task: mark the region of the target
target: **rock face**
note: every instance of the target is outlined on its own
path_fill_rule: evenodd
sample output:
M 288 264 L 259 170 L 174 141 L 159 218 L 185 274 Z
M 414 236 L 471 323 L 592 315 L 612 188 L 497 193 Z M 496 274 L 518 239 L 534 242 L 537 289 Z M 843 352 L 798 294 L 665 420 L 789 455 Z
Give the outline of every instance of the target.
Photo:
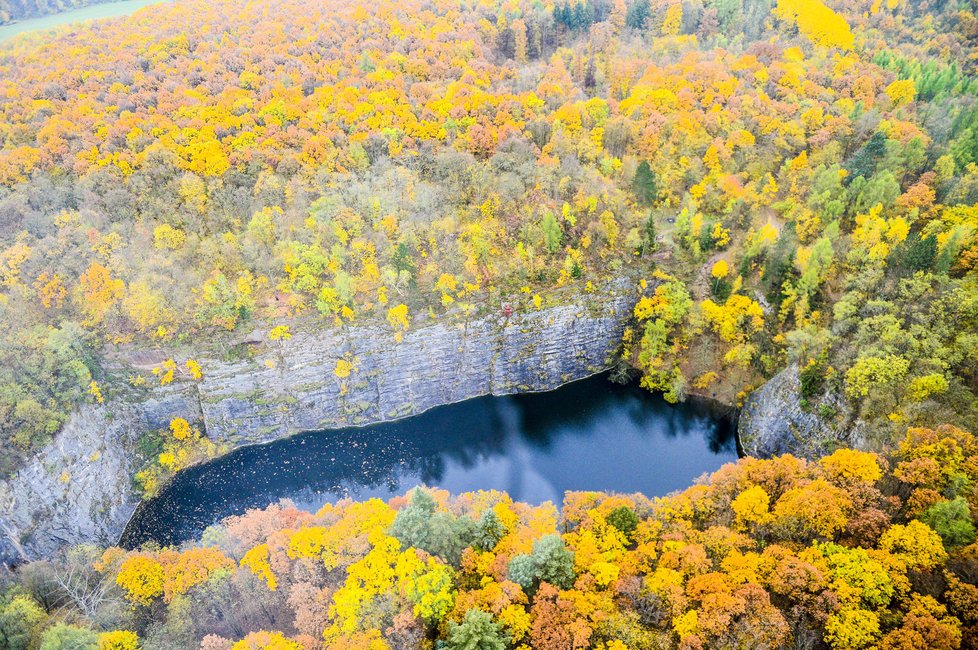
M 742 452 L 747 455 L 762 458 L 788 453 L 801 457 L 812 459 L 823 456 L 839 446 L 859 447 L 863 445 L 863 424 L 855 420 L 845 404 L 836 399 L 826 398 L 822 403 L 835 413 L 825 418 L 814 408 L 807 410 L 802 407 L 798 367 L 790 366 L 773 377 L 760 388 L 751 394 L 741 411 L 738 424 L 738 434 Z
M 74 414 L 52 443 L 34 457 L 9 481 L 0 482 L 0 562 L 8 564 L 48 556 L 63 546 L 87 542 L 105 544 L 113 543 L 131 515 L 138 498 L 133 490 L 131 478 L 137 469 L 137 442 L 144 432 L 166 426 L 172 414 L 199 411 L 195 400 L 173 391 L 137 405 L 114 404 L 109 407 L 86 406 Z
M 201 422 L 210 439 L 233 447 L 269 441 L 302 431 L 371 423 L 417 414 L 432 407 L 484 395 L 548 390 L 606 369 L 620 341 L 633 299 L 619 288 L 602 294 L 582 297 L 577 303 L 505 317 L 501 314 L 457 325 L 439 324 L 413 329 L 397 344 L 390 330 L 368 326 L 312 333 L 297 333 L 289 340 L 248 350 L 248 342 L 240 344 L 243 360 L 234 362 L 200 359 L 205 379 L 192 385 L 155 389 L 148 398 L 84 408 L 74 414 L 55 440 L 9 480 L 0 482 L 0 561 L 9 563 L 51 555 L 63 546 L 87 542 L 114 544 L 139 501 L 130 481 L 138 465 L 138 440 L 148 430 L 164 428 L 173 416 Z M 350 375 L 341 379 L 334 372 L 341 357 L 354 365 Z

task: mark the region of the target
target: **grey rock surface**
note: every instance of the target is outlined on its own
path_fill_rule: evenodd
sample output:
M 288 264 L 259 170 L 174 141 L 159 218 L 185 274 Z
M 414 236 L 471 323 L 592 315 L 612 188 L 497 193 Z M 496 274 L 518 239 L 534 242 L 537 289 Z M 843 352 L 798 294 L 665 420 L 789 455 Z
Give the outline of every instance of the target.
M 316 332 L 296 332 L 290 340 L 265 344 L 266 337 L 256 333 L 240 345 L 256 347 L 236 362 L 197 358 L 204 370 L 203 381 L 154 389 L 138 400 L 111 400 L 101 407 L 87 406 L 74 413 L 61 432 L 10 479 L 0 482 L 0 561 L 8 563 L 49 556 L 65 546 L 82 543 L 112 544 L 117 540 L 139 501 L 131 483 L 139 461 L 137 442 L 146 431 L 162 428 L 175 416 L 201 423 L 208 437 L 231 448 L 269 441 L 303 431 L 372 423 L 416 414 L 433 407 L 483 395 L 548 390 L 606 369 L 620 341 L 634 298 L 618 287 L 599 294 L 581 296 L 576 303 L 510 316 L 496 315 L 460 324 L 439 323 L 410 330 L 398 344 L 389 328 L 362 326 Z M 338 378 L 334 372 L 339 358 L 353 362 L 354 370 L 347 378 Z
M 790 366 L 777 374 L 749 396 L 741 411 L 738 424 L 738 434 L 743 453 L 749 456 L 764 458 L 790 453 L 798 457 L 813 459 L 823 456 L 840 446 L 861 447 L 864 443 L 864 425 L 854 418 L 846 404 L 836 398 L 824 397 L 820 404 L 828 406 L 833 413 L 830 418 L 820 415 L 817 406 L 807 409 L 803 407 L 800 392 L 800 381 L 797 366 Z

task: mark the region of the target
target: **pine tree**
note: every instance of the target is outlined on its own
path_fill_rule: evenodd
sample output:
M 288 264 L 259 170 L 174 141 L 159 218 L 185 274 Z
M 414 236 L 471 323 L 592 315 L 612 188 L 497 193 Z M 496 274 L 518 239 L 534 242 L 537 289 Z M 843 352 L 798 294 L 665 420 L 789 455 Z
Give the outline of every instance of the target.
M 637 168 L 633 183 L 633 190 L 639 202 L 644 205 L 651 205 L 656 198 L 658 192 L 657 183 L 657 179 L 648 162 L 643 160 Z

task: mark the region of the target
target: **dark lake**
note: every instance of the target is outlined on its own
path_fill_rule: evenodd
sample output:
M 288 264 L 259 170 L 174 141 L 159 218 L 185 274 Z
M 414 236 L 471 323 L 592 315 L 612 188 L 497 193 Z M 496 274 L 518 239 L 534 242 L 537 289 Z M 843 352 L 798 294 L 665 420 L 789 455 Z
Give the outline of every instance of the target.
M 154 498 L 139 505 L 119 544 L 131 549 L 151 540 L 167 546 L 198 537 L 206 527 L 224 518 L 285 499 L 312 510 L 343 497 L 361 498 L 398 496 L 416 485 L 439 487 L 455 493 L 485 489 L 505 490 L 516 500 L 538 503 L 550 500 L 559 506 L 565 490 L 592 490 L 660 496 L 689 485 L 697 477 L 737 458 L 734 422 L 707 403 L 695 400 L 674 406 L 636 386 L 617 385 L 602 375 L 572 383 L 551 392 L 500 397 L 484 397 L 437 408 L 403 420 L 362 427 L 305 433 L 264 445 L 241 448 L 217 460 L 183 471 Z

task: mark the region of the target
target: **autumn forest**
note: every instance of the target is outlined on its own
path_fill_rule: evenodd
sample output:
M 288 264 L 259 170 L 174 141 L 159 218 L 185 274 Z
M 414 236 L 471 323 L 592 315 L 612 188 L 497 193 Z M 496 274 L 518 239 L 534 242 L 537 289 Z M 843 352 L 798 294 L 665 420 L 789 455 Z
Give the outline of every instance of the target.
M 630 303 L 616 351 L 606 364 L 614 381 L 637 383 L 671 403 L 705 397 L 736 411 L 772 378 L 793 376 L 792 403 L 825 437 L 785 442 L 791 453 L 730 463 L 670 496 L 568 491 L 561 503 L 522 503 L 494 489 L 460 494 L 420 487 L 391 500 L 341 500 L 310 511 L 284 501 L 226 519 L 186 545 L 125 549 L 94 539 L 0 572 L 0 648 L 53 650 L 578 649 L 831 648 L 897 650 L 978 648 L 978 141 L 978 7 L 970 0 L 252 0 L 175 0 L 122 17 L 25 33 L 0 43 L 0 505 L 8 500 L 6 481 L 59 445 L 72 414 L 113 410 L 173 389 L 192 391 L 219 362 L 259 358 L 270 368 L 299 333 L 364 332 L 398 347 L 413 330 L 437 324 L 463 329 L 479 318 L 511 319 L 624 290 Z M 143 435 L 127 477 L 140 497 L 151 498 L 179 471 L 230 451 L 188 412 Z M 0 2 L 0 24 L 84 5 Z M 358 380 L 358 359 L 339 354 L 327 370 L 344 388 Z

